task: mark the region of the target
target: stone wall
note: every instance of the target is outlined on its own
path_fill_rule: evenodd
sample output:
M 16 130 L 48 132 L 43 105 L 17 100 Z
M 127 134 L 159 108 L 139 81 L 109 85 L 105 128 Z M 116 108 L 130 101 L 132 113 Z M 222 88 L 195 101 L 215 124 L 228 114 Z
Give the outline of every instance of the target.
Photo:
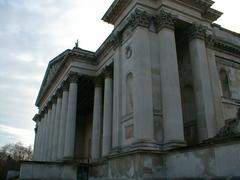
M 230 143 L 209 145 L 211 144 L 204 144 L 194 147 L 190 148 L 190 147 L 172 151 L 166 154 L 164 153 L 142 152 L 134 152 L 111 158 L 105 161 L 98 164 L 93 165 L 90 169 L 90 180 L 107 179 L 152 179 L 165 178 L 169 179 L 190 178 L 200 178 L 207 179 L 205 178 L 236 177 L 240 177 L 240 173 L 239 169 L 240 165 L 240 158 L 239 154 L 240 150 L 240 145 L 239 141 Z

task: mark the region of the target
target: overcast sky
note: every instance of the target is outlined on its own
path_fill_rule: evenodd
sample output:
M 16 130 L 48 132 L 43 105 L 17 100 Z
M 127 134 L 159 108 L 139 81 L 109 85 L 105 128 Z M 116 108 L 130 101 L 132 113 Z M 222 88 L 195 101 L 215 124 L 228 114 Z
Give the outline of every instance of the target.
M 112 26 L 101 21 L 101 18 L 113 1 L 114 0 L 0 0 L 0 94 L 0 146 L 9 143 L 21 141 L 26 145 L 33 144 L 34 134 L 34 125 L 32 118 L 37 111 L 37 109 L 34 105 L 48 62 L 66 49 L 71 49 L 74 45 L 77 39 L 79 39 L 79 46 L 84 49 L 95 51 L 112 31 Z M 225 27 L 234 31 L 240 32 L 239 10 L 240 4 L 240 0 L 216 0 L 215 8 L 225 13 L 217 23 Z

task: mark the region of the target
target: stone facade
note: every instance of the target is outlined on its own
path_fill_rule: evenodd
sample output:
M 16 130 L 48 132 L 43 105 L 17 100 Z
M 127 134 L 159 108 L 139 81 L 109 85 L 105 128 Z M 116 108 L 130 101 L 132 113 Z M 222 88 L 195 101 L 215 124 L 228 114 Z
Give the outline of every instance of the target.
M 240 35 L 212 23 L 221 16 L 221 12 L 211 8 L 213 1 L 204 0 L 200 1 L 180 0 L 115 0 L 104 16 L 103 20 L 114 25 L 114 29 L 112 33 L 95 53 L 81 49 L 77 45 L 71 50 L 67 50 L 50 61 L 36 102 L 39 112 L 33 119 L 36 123 L 36 131 L 33 162 L 23 162 L 20 174 L 20 179 L 88 179 L 113 179 L 204 178 L 219 178 L 240 177 L 239 162 L 240 118 L 236 116 L 240 103 Z M 228 127 L 234 130 L 228 133 Z

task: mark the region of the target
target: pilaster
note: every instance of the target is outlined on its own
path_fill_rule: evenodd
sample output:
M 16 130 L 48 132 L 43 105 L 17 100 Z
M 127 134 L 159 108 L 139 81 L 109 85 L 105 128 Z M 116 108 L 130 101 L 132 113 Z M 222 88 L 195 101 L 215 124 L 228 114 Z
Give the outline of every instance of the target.
M 205 43 L 205 28 L 201 25 L 193 24 L 189 30 L 189 42 L 190 56 L 192 68 L 194 88 L 194 92 L 196 101 L 197 111 L 197 122 L 199 138 L 200 141 L 215 136 L 216 132 L 215 109 L 214 110 L 213 94 L 211 86 L 209 69 L 206 46 Z
M 185 146 L 184 133 L 183 124 L 182 107 L 181 98 L 179 77 L 177 56 L 175 40 L 175 34 L 174 29 L 175 17 L 168 13 L 163 10 L 161 10 L 159 15 L 156 20 L 156 26 L 158 31 L 159 43 L 160 71 L 161 83 L 162 103 L 163 119 L 164 145 L 163 149 L 170 149 Z

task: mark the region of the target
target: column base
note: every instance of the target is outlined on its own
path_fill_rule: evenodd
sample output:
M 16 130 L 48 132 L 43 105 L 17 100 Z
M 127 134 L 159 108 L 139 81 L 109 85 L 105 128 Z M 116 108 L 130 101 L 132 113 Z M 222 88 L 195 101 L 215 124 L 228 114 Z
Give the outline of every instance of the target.
M 186 141 L 182 140 L 171 140 L 166 142 L 165 142 L 162 147 L 162 150 L 166 150 L 165 151 L 179 148 L 187 146 L 186 145 Z

